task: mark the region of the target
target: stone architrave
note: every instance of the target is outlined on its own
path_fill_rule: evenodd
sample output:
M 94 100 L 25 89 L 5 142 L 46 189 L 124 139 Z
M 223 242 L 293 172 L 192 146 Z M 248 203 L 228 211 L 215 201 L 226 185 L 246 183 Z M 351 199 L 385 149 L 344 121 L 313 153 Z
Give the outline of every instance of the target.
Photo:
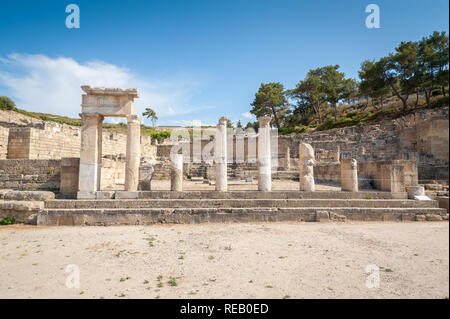
M 181 192 L 183 189 L 183 155 L 181 154 L 171 154 L 171 191 L 176 191 Z
M 342 159 L 341 162 L 341 190 L 343 191 L 358 192 L 358 182 L 357 165 L 357 161 L 354 159 Z
M 270 122 L 272 118 L 267 116 L 263 116 L 258 118 L 259 123 L 258 136 L 258 190 L 264 192 L 270 192 L 272 189 L 271 168 L 271 135 Z
M 137 191 L 139 180 L 140 149 L 140 129 L 141 121 L 137 115 L 133 114 L 127 116 L 127 136 L 126 155 L 125 178 L 125 191 Z
M 300 191 L 315 191 L 315 187 L 313 166 L 315 163 L 314 151 L 311 145 L 306 143 L 299 143 L 299 167 L 300 175 L 299 173 L 300 180 L 299 187 Z
M 225 117 L 221 117 L 216 128 L 216 133 L 214 149 L 215 154 L 216 170 L 216 176 L 215 187 L 216 191 L 226 192 L 228 188 L 227 177 L 227 125 L 228 119 Z

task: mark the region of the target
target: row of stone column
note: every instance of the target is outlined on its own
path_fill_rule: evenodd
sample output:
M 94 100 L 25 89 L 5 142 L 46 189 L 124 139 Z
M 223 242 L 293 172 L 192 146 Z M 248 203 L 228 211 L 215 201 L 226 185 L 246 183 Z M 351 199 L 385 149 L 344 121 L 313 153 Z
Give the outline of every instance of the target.
M 258 170 L 258 190 L 265 192 L 271 191 L 272 187 L 271 167 L 270 122 L 272 117 L 259 117 L 258 142 L 258 158 L 257 162 Z M 223 116 L 219 121 L 216 130 L 215 156 L 216 172 L 216 191 L 227 191 L 227 140 L 226 129 L 228 120 Z M 310 144 L 304 143 L 299 143 L 299 191 L 315 191 L 314 170 L 313 172 L 315 161 L 314 150 Z M 341 162 L 341 187 L 342 191 L 358 192 L 357 163 L 355 159 L 343 159 Z M 286 165 L 290 165 L 290 151 L 288 147 L 286 157 Z
M 102 154 L 102 127 L 104 116 L 97 114 L 80 114 L 82 120 L 81 137 L 80 167 L 79 172 L 79 190 L 82 197 L 84 192 L 88 193 L 100 190 Z M 139 179 L 140 149 L 140 128 L 141 122 L 138 115 L 127 115 L 127 136 L 125 174 L 125 190 L 129 191 L 133 191 L 137 190 Z

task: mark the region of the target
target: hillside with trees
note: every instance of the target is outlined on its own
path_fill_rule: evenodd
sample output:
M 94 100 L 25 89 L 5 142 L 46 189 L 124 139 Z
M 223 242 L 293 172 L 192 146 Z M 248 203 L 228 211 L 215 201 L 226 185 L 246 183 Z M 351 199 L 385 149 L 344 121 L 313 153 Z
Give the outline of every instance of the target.
M 330 65 L 310 70 L 303 79 L 298 82 L 295 88 L 287 89 L 279 82 L 262 83 L 252 103 L 250 112 L 257 117 L 263 115 L 270 115 L 274 119 L 272 125 L 278 128 L 281 134 L 298 133 L 306 132 L 312 129 L 320 130 L 374 123 L 387 119 L 391 119 L 408 114 L 419 108 L 430 108 L 448 105 L 449 67 L 449 40 L 446 32 L 436 32 L 418 41 L 402 42 L 388 55 L 377 60 L 364 60 L 358 72 L 359 80 L 349 78 L 339 70 L 339 65 Z M 257 128 L 258 123 L 247 123 L 247 127 Z

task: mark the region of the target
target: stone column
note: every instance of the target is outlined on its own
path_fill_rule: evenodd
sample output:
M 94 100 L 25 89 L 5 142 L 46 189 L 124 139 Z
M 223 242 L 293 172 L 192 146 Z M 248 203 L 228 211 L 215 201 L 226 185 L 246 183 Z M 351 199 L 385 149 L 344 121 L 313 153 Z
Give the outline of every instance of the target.
M 272 187 L 271 172 L 271 149 L 270 138 L 271 140 L 270 131 L 270 122 L 272 118 L 267 116 L 257 118 L 259 122 L 258 137 L 258 190 L 263 192 L 267 192 L 271 191 Z
M 287 147 L 285 153 L 285 169 L 286 171 L 290 171 L 290 149 L 291 148 Z
M 80 166 L 79 164 L 79 177 L 78 190 L 79 192 L 77 197 L 82 198 L 88 193 L 100 190 L 101 170 L 101 129 L 99 133 L 99 128 L 102 124 L 103 116 L 96 114 L 79 114 L 82 120 L 81 135 Z
M 227 129 L 227 125 L 228 119 L 225 117 L 221 117 L 218 124 L 216 128 L 215 149 L 216 173 L 215 179 L 216 191 L 227 191 Z
M 138 115 L 133 114 L 127 116 L 127 136 L 126 155 L 125 178 L 125 191 L 137 191 L 139 180 L 139 174 L 140 152 L 140 125 L 141 123 Z
M 342 159 L 341 162 L 341 190 L 343 191 L 358 192 L 358 182 L 357 165 L 357 161 L 354 159 Z
M 181 192 L 183 189 L 183 155 L 181 154 L 172 154 L 171 157 L 171 191 L 177 191 Z
M 315 187 L 313 166 L 315 162 L 314 151 L 311 145 L 306 143 L 299 143 L 299 175 L 300 183 L 299 187 L 300 191 L 315 191 Z

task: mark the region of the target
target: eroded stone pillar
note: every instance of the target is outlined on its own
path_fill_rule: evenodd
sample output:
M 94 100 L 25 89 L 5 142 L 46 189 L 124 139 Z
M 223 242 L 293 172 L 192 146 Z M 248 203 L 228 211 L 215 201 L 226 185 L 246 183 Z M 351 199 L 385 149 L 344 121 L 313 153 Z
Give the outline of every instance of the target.
M 171 191 L 177 191 L 181 192 L 183 189 L 183 155 L 181 154 L 171 154 Z
M 341 162 L 341 190 L 343 191 L 358 192 L 358 182 L 357 165 L 357 161 L 354 159 L 342 159 Z
M 299 169 L 300 173 L 299 176 L 300 181 L 299 186 L 300 191 L 315 191 L 315 186 L 313 166 L 315 162 L 314 151 L 311 145 L 306 143 L 299 143 Z
M 141 122 L 138 116 L 134 114 L 127 116 L 127 138 L 126 155 L 125 178 L 125 191 L 137 191 L 139 180 L 139 174 L 140 152 L 140 128 Z
M 228 119 L 225 117 L 221 117 L 217 126 L 216 129 L 215 145 L 214 152 L 215 152 L 216 170 L 215 183 L 216 191 L 227 191 L 227 136 L 227 125 Z
M 79 114 L 82 120 L 81 135 L 80 166 L 79 164 L 79 180 L 78 189 L 80 198 L 84 197 L 84 194 L 100 190 L 101 170 L 101 128 L 103 120 L 103 116 L 96 114 Z
M 291 164 L 290 157 L 290 148 L 288 147 L 286 148 L 285 157 L 285 169 L 286 171 L 290 171 Z
M 266 116 L 257 118 L 259 122 L 258 137 L 258 190 L 260 191 L 267 192 L 271 191 L 272 187 L 271 170 L 271 146 L 270 125 L 271 117 Z

